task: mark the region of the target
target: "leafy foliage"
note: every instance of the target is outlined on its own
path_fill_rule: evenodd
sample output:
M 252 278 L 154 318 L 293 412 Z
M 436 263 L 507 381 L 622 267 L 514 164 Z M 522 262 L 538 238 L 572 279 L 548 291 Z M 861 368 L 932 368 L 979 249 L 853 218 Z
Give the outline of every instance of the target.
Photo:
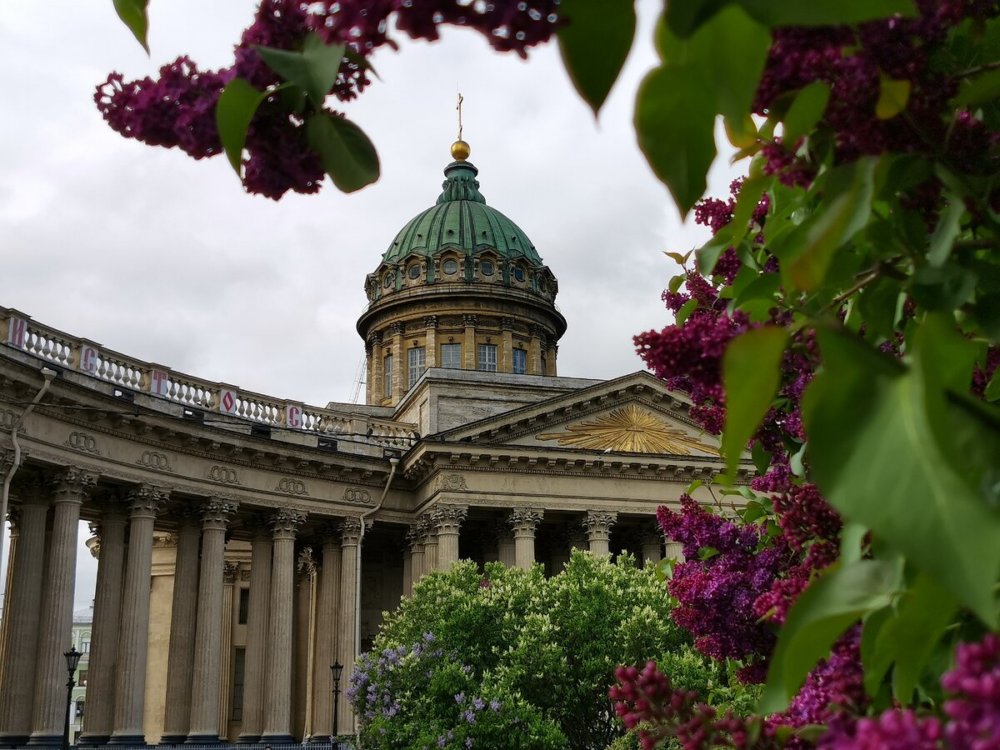
M 349 692 L 363 722 L 361 738 L 365 747 L 392 748 L 459 747 L 471 739 L 475 748 L 603 748 L 622 734 L 604 693 L 619 663 L 643 663 L 653 656 L 680 681 L 715 704 L 746 712 L 755 700 L 755 693 L 734 680 L 725 664 L 716 663 L 695 652 L 669 617 L 671 603 L 653 569 L 639 570 L 629 557 L 614 562 L 577 551 L 562 573 L 546 580 L 538 567 L 526 572 L 490 562 L 483 574 L 471 563 L 460 563 L 447 572 L 426 576 L 383 625 L 372 652 L 362 657 Z

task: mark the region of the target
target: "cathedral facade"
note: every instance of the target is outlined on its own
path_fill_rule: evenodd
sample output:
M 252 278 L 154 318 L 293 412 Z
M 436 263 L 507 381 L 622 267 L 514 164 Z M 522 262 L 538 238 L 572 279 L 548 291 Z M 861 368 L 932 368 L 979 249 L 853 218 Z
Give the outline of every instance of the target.
M 328 742 L 333 726 L 350 733 L 355 717 L 343 697 L 333 717 L 331 664 L 344 665 L 343 690 L 357 654 L 370 645 L 382 618 L 425 575 L 461 558 L 558 571 L 575 547 L 600 555 L 630 551 L 640 560 L 659 560 L 666 550 L 653 518 L 657 505 L 674 504 L 693 480 L 709 480 L 723 469 L 716 442 L 687 417 L 691 402 L 645 372 L 606 381 L 559 376 L 558 343 L 567 323 L 554 305 L 559 283 L 522 230 L 484 200 L 466 145 L 459 141 L 437 202 L 403 226 L 364 283 L 369 305 L 357 323 L 367 358 L 366 405 L 338 403 L 313 406 L 229 387 L 106 349 L 90 340 L 51 328 L 16 310 L 0 307 L 0 472 L 11 530 L 4 613 L 0 633 L 0 746 L 61 744 L 65 706 L 65 651 L 71 642 L 76 556 L 82 520 L 90 523 L 89 546 L 99 562 L 81 744 Z

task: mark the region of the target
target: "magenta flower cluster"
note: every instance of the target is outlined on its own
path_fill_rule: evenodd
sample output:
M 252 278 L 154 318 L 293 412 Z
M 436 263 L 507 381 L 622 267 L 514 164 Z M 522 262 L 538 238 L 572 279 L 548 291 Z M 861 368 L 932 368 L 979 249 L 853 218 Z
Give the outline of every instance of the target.
M 997 139 L 974 113 L 964 111 L 953 117 L 950 101 L 957 89 L 957 82 L 942 75 L 933 63 L 950 29 L 965 20 L 982 21 L 997 11 L 992 0 L 915 0 L 920 14 L 912 19 L 893 17 L 852 27 L 781 28 L 774 30 L 774 40 L 754 105 L 755 113 L 765 116 L 782 97 L 817 81 L 828 83 L 832 90 L 823 120 L 833 135 L 837 161 L 846 162 L 867 155 L 887 152 L 945 154 L 963 171 L 982 174 L 996 173 L 998 165 Z M 765 146 L 766 173 L 776 174 L 788 185 L 807 185 L 815 176 L 815 165 L 797 151 L 800 143 L 783 143 L 779 140 Z M 875 111 L 884 78 L 908 83 L 909 91 L 903 115 L 881 118 Z
M 228 82 L 239 76 L 264 93 L 282 82 L 256 51 L 261 46 L 284 50 L 299 50 L 310 33 L 318 33 L 327 43 L 343 43 L 350 49 L 328 94 L 343 102 L 353 99 L 369 85 L 367 58 L 380 45 L 396 46 L 387 34 L 393 15 L 398 29 L 417 39 L 437 39 L 439 25 L 448 24 L 470 27 L 485 35 L 495 49 L 526 55 L 527 48 L 550 39 L 558 25 L 557 0 L 492 0 L 488 3 L 470 3 L 459 0 L 383 0 L 374 3 L 361 0 L 311 3 L 300 0 L 261 0 L 252 25 L 246 29 L 234 51 L 234 65 L 217 71 L 201 71 L 193 61 L 184 56 L 161 68 L 157 79 L 148 77 L 128 82 L 115 71 L 97 89 L 93 98 L 103 117 L 116 132 L 149 145 L 179 148 L 196 159 L 213 156 L 222 151 L 214 113 L 220 93 Z M 247 191 L 277 200 L 287 192 L 313 193 L 319 190 L 325 173 L 318 157 L 307 145 L 304 114 L 275 94 L 261 104 L 249 128 L 245 146 L 248 154 L 242 180 Z

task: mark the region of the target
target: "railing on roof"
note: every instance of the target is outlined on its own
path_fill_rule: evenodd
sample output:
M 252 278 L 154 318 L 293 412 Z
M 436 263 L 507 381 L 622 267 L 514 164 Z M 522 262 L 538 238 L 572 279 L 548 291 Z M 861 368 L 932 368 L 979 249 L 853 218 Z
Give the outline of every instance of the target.
M 75 337 L 35 321 L 17 310 L 0 307 L 0 342 L 64 369 L 73 370 L 121 388 L 149 394 L 188 408 L 216 412 L 250 422 L 333 437 L 340 435 L 357 437 L 385 447 L 408 448 L 417 436 L 415 426 L 347 411 L 339 411 L 259 394 L 221 383 L 214 383 L 155 364 L 141 361 L 107 349 L 89 340 Z

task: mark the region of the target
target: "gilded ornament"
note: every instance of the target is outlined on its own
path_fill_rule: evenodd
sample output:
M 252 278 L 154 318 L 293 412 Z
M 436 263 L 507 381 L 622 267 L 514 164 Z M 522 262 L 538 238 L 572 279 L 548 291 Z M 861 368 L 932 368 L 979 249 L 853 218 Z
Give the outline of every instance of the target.
M 671 426 L 658 416 L 631 404 L 590 420 L 567 426 L 563 432 L 538 434 L 538 440 L 557 440 L 560 445 L 592 450 L 639 453 L 689 455 L 694 451 L 718 455 L 717 449 L 696 439 L 682 430 Z

